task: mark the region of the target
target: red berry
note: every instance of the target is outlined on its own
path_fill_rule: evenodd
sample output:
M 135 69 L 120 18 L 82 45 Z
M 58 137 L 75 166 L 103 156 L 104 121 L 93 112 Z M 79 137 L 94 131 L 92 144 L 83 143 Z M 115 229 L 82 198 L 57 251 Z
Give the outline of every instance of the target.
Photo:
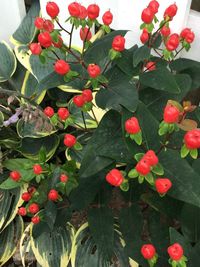
M 182 257 L 184 253 L 182 246 L 178 243 L 174 243 L 174 244 L 168 247 L 167 251 L 169 255 L 172 260 L 179 261 Z
M 119 35 L 118 35 L 114 37 L 112 44 L 112 49 L 114 49 L 116 51 L 120 52 L 124 50 L 125 48 L 125 38 L 123 36 Z
M 165 25 L 164 25 L 161 30 L 162 31 L 160 31 L 163 36 L 165 37 L 169 36 L 171 32 L 170 28 Z
M 135 167 L 138 173 L 145 176 L 146 175 L 150 172 L 151 169 L 150 168 L 149 162 L 143 159 L 142 159 L 137 163 L 136 167 Z
M 177 107 L 171 105 L 167 105 L 164 110 L 164 121 L 167 123 L 177 123 L 179 119 L 180 112 Z
M 156 69 L 156 63 L 151 61 L 149 62 L 145 65 L 145 66 L 147 70 L 152 71 Z
M 67 74 L 70 70 L 70 67 L 68 63 L 64 60 L 60 59 L 61 60 L 57 60 L 54 66 L 54 68 L 55 72 L 59 74 L 59 75 L 63 75 Z
M 42 48 L 40 44 L 38 43 L 31 43 L 29 46 L 29 48 L 32 54 L 35 55 L 40 55 L 42 51 Z
M 185 41 L 188 43 L 192 43 L 193 42 L 195 38 L 195 35 L 192 31 L 186 35 Z
M 51 107 L 49 106 L 44 109 L 44 113 L 47 117 L 51 118 L 54 114 L 54 109 Z
M 86 103 L 87 102 L 91 102 L 93 99 L 92 91 L 89 89 L 85 89 L 85 91 L 84 89 L 82 93 L 83 99 Z
M 32 223 L 35 224 L 41 223 L 40 222 L 40 217 L 39 216 L 35 216 L 31 218 Z
M 26 216 L 27 212 L 25 207 L 20 207 L 18 210 L 18 215 L 22 216 Z
M 146 244 L 144 245 L 143 245 L 141 249 L 141 253 L 144 258 L 148 260 L 152 259 L 154 257 L 156 253 L 155 247 L 151 244 Z
M 167 40 L 166 44 L 165 44 L 168 51 L 172 51 L 176 49 L 179 45 L 180 41 L 179 35 L 177 34 L 173 34 L 171 35 L 170 35 L 168 40 Z
M 157 180 L 156 178 L 155 185 L 156 189 L 159 194 L 166 194 L 168 191 L 172 186 L 172 184 L 170 180 L 166 178 L 158 178 Z
M 10 178 L 15 181 L 16 181 L 16 182 L 20 180 L 21 176 L 21 174 L 17 171 L 14 171 L 10 172 Z
M 36 175 L 40 175 L 42 172 L 43 171 L 41 166 L 39 164 L 35 164 L 33 167 L 33 171 Z
M 39 211 L 39 207 L 38 204 L 34 203 L 30 204 L 30 206 L 28 207 L 28 211 L 32 214 L 34 214 L 38 212 Z
M 60 11 L 58 5 L 54 2 L 48 2 L 46 6 L 46 10 L 48 15 L 52 18 L 53 18 L 57 17 Z
M 66 120 L 70 115 L 70 114 L 67 108 L 59 108 L 57 113 L 58 113 L 59 118 L 62 120 Z
M 91 39 L 92 35 L 92 34 L 89 28 L 87 27 L 83 27 L 85 28 L 81 28 L 80 31 L 80 39 L 83 41 L 89 41 Z
M 61 48 L 63 45 L 63 40 L 59 34 L 58 36 L 58 41 L 56 42 L 53 41 L 53 43 L 54 47 Z
M 106 176 L 106 178 L 107 182 L 111 184 L 112 185 L 117 187 L 121 185 L 124 179 L 124 178 L 121 172 L 117 169 L 112 169 Z
M 45 20 L 43 26 L 44 30 L 48 32 L 52 32 L 54 29 L 54 24 L 49 20 Z
M 68 180 L 69 179 L 67 175 L 63 174 L 61 174 L 60 177 L 60 181 L 64 183 L 66 183 Z
M 82 107 L 85 103 L 85 101 L 82 95 L 76 95 L 78 96 L 74 96 L 73 99 L 74 104 L 78 107 Z
M 28 202 L 31 198 L 31 194 L 28 192 L 24 192 L 26 193 L 23 193 L 21 198 L 25 201 Z
M 158 158 L 153 150 L 148 150 L 150 151 L 147 151 L 145 155 L 144 154 L 143 158 L 150 166 L 154 166 L 158 164 L 159 161 Z
M 64 142 L 65 146 L 69 147 L 73 147 L 76 143 L 76 137 L 70 134 L 66 134 L 64 138 Z
M 200 147 L 200 129 L 194 129 L 189 131 L 185 134 L 184 139 L 185 144 L 188 149 L 199 149 Z
M 31 196 L 36 192 L 36 188 L 35 187 L 32 187 L 28 188 L 28 193 L 32 195 Z
M 149 40 L 149 34 L 147 30 L 145 29 L 143 29 L 143 31 L 140 37 L 141 42 L 144 44 Z
M 80 11 L 79 18 L 81 19 L 85 19 L 87 16 L 87 10 L 84 6 L 80 5 L 79 7 Z
M 100 10 L 99 6 L 95 4 L 90 4 L 92 5 L 89 5 L 87 9 L 88 17 L 88 18 L 92 20 L 96 19 L 99 15 Z
M 43 30 L 44 19 L 40 17 L 36 17 L 34 23 L 37 29 L 41 30 L 42 28 Z
M 71 16 L 75 17 L 79 17 L 80 15 L 80 4 L 76 2 L 74 2 L 70 4 L 69 3 L 68 10 Z
M 152 0 L 152 2 L 151 0 L 148 6 L 152 11 L 155 15 L 158 11 L 160 5 L 156 0 Z
M 106 25 L 108 26 L 112 23 L 113 19 L 113 14 L 109 11 L 107 11 L 103 14 L 102 19 L 102 20 L 105 26 Z
M 94 64 L 89 64 L 88 68 L 87 69 L 88 73 L 91 78 L 95 78 L 99 76 L 101 73 L 101 69 L 98 65 Z
M 191 29 L 189 28 L 184 28 L 181 32 L 180 34 L 181 38 L 185 39 L 187 35 L 187 34 L 191 32 Z
M 171 19 L 176 15 L 178 8 L 176 4 L 174 4 L 170 5 L 165 11 L 164 14 L 164 18 L 169 17 Z
M 52 201 L 57 201 L 59 196 L 57 191 L 54 189 L 50 190 L 50 192 L 48 194 L 48 199 Z
M 52 40 L 51 36 L 49 32 L 45 31 L 46 32 L 41 32 L 38 36 L 38 41 L 41 45 L 42 46 L 46 48 L 50 47 L 52 44 Z
M 148 8 L 145 8 L 142 12 L 141 18 L 144 23 L 149 24 L 152 22 L 155 14 L 152 12 L 151 8 L 147 7 Z
M 136 134 L 141 131 L 138 120 L 136 117 L 131 117 L 130 119 L 126 120 L 125 125 L 125 129 L 127 133 L 132 134 Z

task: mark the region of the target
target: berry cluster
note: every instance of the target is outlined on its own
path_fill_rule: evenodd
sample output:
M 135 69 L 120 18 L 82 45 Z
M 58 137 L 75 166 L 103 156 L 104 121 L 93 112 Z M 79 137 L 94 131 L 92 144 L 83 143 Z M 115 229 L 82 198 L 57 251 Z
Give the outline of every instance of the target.
M 68 109 L 64 107 L 60 107 L 56 114 L 53 108 L 49 106 L 47 106 L 44 110 L 44 114 L 49 118 L 50 118 L 51 123 L 55 126 L 57 125 L 59 121 L 62 122 L 64 122 L 65 127 L 63 128 L 66 128 L 69 124 L 73 123 L 73 119 L 70 117 L 70 113 Z
M 82 108 L 83 111 L 90 111 L 92 108 L 92 104 L 93 106 L 92 102 L 93 98 L 92 91 L 89 89 L 83 89 L 82 93 L 83 94 L 79 95 L 73 97 L 73 102 L 77 107 Z

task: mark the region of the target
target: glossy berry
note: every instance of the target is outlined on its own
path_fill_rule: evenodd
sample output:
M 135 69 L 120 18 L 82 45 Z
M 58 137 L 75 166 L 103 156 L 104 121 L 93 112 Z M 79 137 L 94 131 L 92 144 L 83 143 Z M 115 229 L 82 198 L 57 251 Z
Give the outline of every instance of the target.
M 112 49 L 119 52 L 123 51 L 125 48 L 125 38 L 123 36 L 119 35 L 118 35 L 114 37 L 112 44 Z
M 49 106 L 44 109 L 44 113 L 47 117 L 51 118 L 54 114 L 54 109 L 51 107 Z
M 149 24 L 153 21 L 154 15 L 155 15 L 149 7 L 145 8 L 142 12 L 141 18 L 144 23 Z
M 73 147 L 76 143 L 76 137 L 70 134 L 66 134 L 64 138 L 64 142 L 65 146 L 69 147 Z
M 74 3 L 69 4 L 68 9 L 70 15 L 74 17 L 79 17 L 80 13 L 80 4 L 76 2 L 72 2 Z
M 45 20 L 43 26 L 44 30 L 48 32 L 52 32 L 54 29 L 54 24 L 50 21 L 52 20 Z
M 64 183 L 66 183 L 68 181 L 69 177 L 66 175 L 65 174 L 61 174 L 60 177 L 60 181 Z
M 78 96 L 74 96 L 73 99 L 73 103 L 78 107 L 82 107 L 85 103 L 85 101 L 82 95 L 76 95 Z
M 171 19 L 176 15 L 178 8 L 176 4 L 174 4 L 170 5 L 165 11 L 164 14 L 164 18 L 170 17 L 169 18 Z
M 61 36 L 59 34 L 58 36 L 58 41 L 56 42 L 52 41 L 52 42 L 54 46 L 54 47 L 61 48 L 63 45 L 63 40 Z
M 112 23 L 113 19 L 113 14 L 109 11 L 107 11 L 103 14 L 102 19 L 102 20 L 105 26 L 106 25 L 108 26 Z
M 84 89 L 82 93 L 83 99 L 86 103 L 87 102 L 91 102 L 93 99 L 92 91 L 89 89 L 85 89 L 85 91 Z
M 152 2 L 151 0 L 148 6 L 152 11 L 155 15 L 158 11 L 160 5 L 156 0 L 152 0 Z
M 50 190 L 50 192 L 48 194 L 48 199 L 52 201 L 57 201 L 59 197 L 58 192 L 54 189 Z
M 184 253 L 182 246 L 178 243 L 174 243 L 174 244 L 168 247 L 167 251 L 171 259 L 175 261 L 179 261 L 182 257 Z
M 171 35 L 170 35 L 168 40 L 167 40 L 166 44 L 165 44 L 168 51 L 172 51 L 176 49 L 177 49 L 178 45 L 179 47 L 180 39 L 178 34 L 173 34 Z
M 52 18 L 53 18 L 57 17 L 60 11 L 58 5 L 54 2 L 48 2 L 46 6 L 46 10 L 48 15 Z
M 184 139 L 185 144 L 188 149 L 199 149 L 200 147 L 200 129 L 194 129 L 189 131 L 185 134 Z
M 187 43 L 192 43 L 193 42 L 195 38 L 195 35 L 192 31 L 186 35 L 185 40 Z
M 136 167 L 135 167 L 138 173 L 145 176 L 146 175 L 150 172 L 151 169 L 150 168 L 149 162 L 143 159 L 142 159 L 137 163 Z
M 136 117 L 131 117 L 130 119 L 126 120 L 125 125 L 125 129 L 127 133 L 132 134 L 136 134 L 141 131 L 138 120 Z
M 145 29 L 143 29 L 143 31 L 140 37 L 141 42 L 144 44 L 149 40 L 149 34 L 147 30 Z
M 165 25 L 164 25 L 161 30 L 161 32 L 160 30 L 161 34 L 165 37 L 168 37 L 169 36 L 171 32 L 170 28 Z
M 32 223 L 35 224 L 39 224 L 40 222 L 40 217 L 39 216 L 35 216 L 31 218 Z
M 34 203 L 30 204 L 30 206 L 28 207 L 28 211 L 32 214 L 34 214 L 38 212 L 39 210 L 39 205 L 35 203 Z
M 87 16 L 87 10 L 84 6 L 80 5 L 79 8 L 80 12 L 79 17 L 81 19 L 85 19 Z
M 21 174 L 17 171 L 14 171 L 10 172 L 10 177 L 13 181 L 17 181 L 16 182 L 20 180 L 21 176 Z
M 88 17 L 89 19 L 94 20 L 99 16 L 100 9 L 98 5 L 94 4 L 90 4 L 92 5 L 89 5 L 87 9 Z
M 89 41 L 91 39 L 92 35 L 92 34 L 89 28 L 87 27 L 83 27 L 85 28 L 81 28 L 80 31 L 80 39 L 83 41 Z
M 33 167 L 33 171 L 36 175 L 40 175 L 42 172 L 43 171 L 41 165 L 37 164 L 36 163 Z
M 158 164 L 159 161 L 157 156 L 153 150 L 148 150 L 150 151 L 147 151 L 143 157 L 144 160 L 147 161 L 150 166 L 154 166 Z
M 148 71 L 152 71 L 156 69 L 156 63 L 152 61 L 148 62 L 145 66 Z
M 45 31 L 46 32 L 41 32 L 38 36 L 38 41 L 41 45 L 42 46 L 46 48 L 50 47 L 52 44 L 52 40 L 51 36 L 49 32 Z
M 70 115 L 69 110 L 66 108 L 59 108 L 57 113 L 61 121 L 62 120 L 66 120 Z
M 177 107 L 171 105 L 167 105 L 164 110 L 164 121 L 167 123 L 177 123 L 179 119 L 180 112 Z
M 34 23 L 36 28 L 40 30 L 43 29 L 44 19 L 40 17 L 36 17 Z
M 56 61 L 54 67 L 55 72 L 60 75 L 65 75 L 70 71 L 70 67 L 69 64 L 64 60 L 60 59 Z
M 166 194 L 168 191 L 172 186 L 172 185 L 171 181 L 167 178 L 158 178 L 157 180 L 156 178 L 155 185 L 156 189 L 159 194 Z
M 22 194 L 22 198 L 21 196 L 22 200 L 23 200 L 27 202 L 31 199 L 32 196 L 31 195 L 29 192 L 25 192 Z
M 101 73 L 101 69 L 98 65 L 94 64 L 89 64 L 88 68 L 87 69 L 88 73 L 91 78 L 97 78 Z
M 18 210 L 18 215 L 22 216 L 26 216 L 27 212 L 25 207 L 20 207 Z
M 187 35 L 188 34 L 192 31 L 191 30 L 190 28 L 185 28 L 181 31 L 180 36 L 181 38 L 185 39 Z
M 151 244 L 146 244 L 144 245 L 143 245 L 141 249 L 141 253 L 144 258 L 148 260 L 152 259 L 154 257 L 156 253 L 155 247 Z
M 32 54 L 35 55 L 40 55 L 42 51 L 42 48 L 40 44 L 38 43 L 31 43 L 29 46 L 29 48 Z
M 124 178 L 121 172 L 117 169 L 112 169 L 106 176 L 106 178 L 107 182 L 111 184 L 112 185 L 117 187 L 121 185 L 124 179 Z

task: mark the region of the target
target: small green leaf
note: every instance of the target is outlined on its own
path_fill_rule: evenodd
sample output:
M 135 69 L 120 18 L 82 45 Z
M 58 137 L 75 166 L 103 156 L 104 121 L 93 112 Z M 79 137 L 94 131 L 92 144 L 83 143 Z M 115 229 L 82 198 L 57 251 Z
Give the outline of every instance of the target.
M 138 153 L 134 155 L 134 157 L 138 163 L 142 158 L 143 158 L 144 154 L 145 153 Z
M 136 169 L 131 169 L 133 170 L 129 171 L 128 176 L 130 178 L 134 178 L 138 177 L 139 174 L 138 173 Z
M 184 146 L 186 145 L 184 144 L 181 149 L 181 158 L 184 158 L 189 154 L 190 150 L 186 148 L 188 147 Z
M 8 189 L 12 189 L 22 186 L 22 183 L 13 181 L 13 180 L 9 178 L 6 180 L 2 183 L 1 182 L 0 188 L 3 189 L 7 190 Z
M 141 130 L 139 133 L 135 134 L 134 135 L 134 139 L 137 144 L 140 145 L 142 144 L 142 135 Z
M 197 149 L 194 149 L 190 150 L 190 155 L 193 159 L 197 159 L 198 155 L 198 150 Z
M 151 185 L 154 185 L 154 178 L 151 172 L 145 176 L 145 180 Z
M 144 181 L 144 178 L 146 177 L 139 175 L 138 180 L 138 181 L 141 185 Z
M 123 183 L 120 185 L 120 189 L 125 192 L 127 192 L 129 189 L 129 183 L 127 179 L 124 179 Z
M 164 174 L 164 170 L 161 164 L 159 163 L 152 168 L 152 172 L 158 175 L 163 175 Z
M 83 148 L 82 145 L 78 142 L 76 142 L 75 146 L 74 144 L 74 149 L 79 151 L 80 150 L 84 149 Z

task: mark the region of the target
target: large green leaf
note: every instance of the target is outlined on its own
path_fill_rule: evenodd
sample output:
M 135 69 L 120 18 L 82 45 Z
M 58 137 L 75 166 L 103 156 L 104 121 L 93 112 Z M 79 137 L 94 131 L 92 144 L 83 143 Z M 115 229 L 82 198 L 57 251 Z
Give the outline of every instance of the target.
M 179 71 L 177 72 L 183 71 L 190 68 L 200 68 L 200 62 L 189 59 L 183 58 L 179 58 L 179 59 L 172 61 L 171 65 L 170 63 L 170 67 L 172 70 Z
M 16 69 L 17 65 L 16 57 L 15 56 L 12 50 L 6 42 L 0 42 L 0 79 L 0 83 L 9 80 L 13 75 Z
M 136 67 L 140 62 L 146 60 L 144 59 L 148 60 L 150 56 L 151 50 L 148 46 L 145 45 L 138 48 L 138 49 L 134 51 L 133 56 L 133 66 Z

